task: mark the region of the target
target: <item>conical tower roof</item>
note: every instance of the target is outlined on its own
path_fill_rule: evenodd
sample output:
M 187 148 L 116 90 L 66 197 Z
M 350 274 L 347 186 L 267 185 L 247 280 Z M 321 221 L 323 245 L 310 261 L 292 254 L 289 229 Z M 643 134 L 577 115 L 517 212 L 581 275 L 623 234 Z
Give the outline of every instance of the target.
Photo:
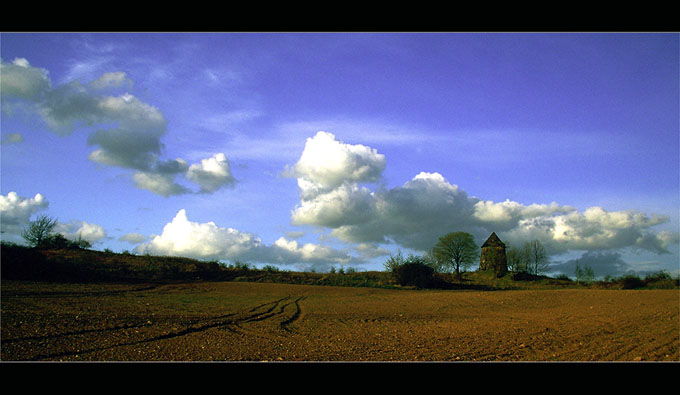
M 491 232 L 493 233 L 490 236 L 482 246 L 482 248 L 491 246 L 495 246 L 506 247 L 504 243 L 499 239 L 495 232 Z

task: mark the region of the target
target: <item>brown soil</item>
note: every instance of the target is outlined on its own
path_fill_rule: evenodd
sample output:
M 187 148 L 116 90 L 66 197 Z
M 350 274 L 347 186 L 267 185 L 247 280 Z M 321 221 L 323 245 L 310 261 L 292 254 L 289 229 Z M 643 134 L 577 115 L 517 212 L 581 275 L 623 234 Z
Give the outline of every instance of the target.
M 679 290 L 589 290 L 458 291 L 404 290 L 227 282 L 150 285 L 90 285 L 2 282 L 1 356 L 3 361 L 409 361 L 680 361 Z

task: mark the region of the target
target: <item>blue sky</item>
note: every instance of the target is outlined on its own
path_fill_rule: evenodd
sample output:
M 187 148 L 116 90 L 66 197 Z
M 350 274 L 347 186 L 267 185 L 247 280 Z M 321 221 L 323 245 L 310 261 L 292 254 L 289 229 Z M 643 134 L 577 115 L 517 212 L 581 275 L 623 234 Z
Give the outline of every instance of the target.
M 331 266 L 380 271 L 389 253 L 399 250 L 423 254 L 442 234 L 459 230 L 471 232 L 480 246 L 493 230 L 511 246 L 536 238 L 548 248 L 553 269 L 572 276 L 575 260 L 592 266 L 599 275 L 679 269 L 679 35 L 672 33 L 130 33 L 1 33 L 2 82 L 1 211 L 4 240 L 21 242 L 20 229 L 41 213 L 58 219 L 61 233 L 90 239 L 95 249 L 171 255 L 275 265 L 292 270 L 327 270 Z

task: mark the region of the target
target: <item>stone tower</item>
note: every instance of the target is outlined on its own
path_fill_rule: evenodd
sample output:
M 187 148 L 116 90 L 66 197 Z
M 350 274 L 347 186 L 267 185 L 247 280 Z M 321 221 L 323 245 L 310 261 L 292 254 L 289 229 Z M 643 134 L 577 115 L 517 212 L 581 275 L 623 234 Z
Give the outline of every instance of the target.
M 480 265 L 479 270 L 482 271 L 493 270 L 498 277 L 499 277 L 507 273 L 506 246 L 493 231 L 490 236 L 481 247 Z

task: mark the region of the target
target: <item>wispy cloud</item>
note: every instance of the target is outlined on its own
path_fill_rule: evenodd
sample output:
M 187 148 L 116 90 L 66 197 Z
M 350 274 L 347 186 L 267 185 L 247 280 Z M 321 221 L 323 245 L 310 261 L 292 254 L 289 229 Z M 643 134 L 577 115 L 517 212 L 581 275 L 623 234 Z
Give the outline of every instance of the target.
M 24 141 L 22 134 L 18 133 L 11 133 L 6 135 L 0 142 L 0 144 L 5 145 L 16 144 L 20 143 Z
M 128 233 L 118 238 L 120 239 L 117 240 L 127 242 L 133 244 L 138 244 L 144 242 L 148 240 L 148 237 L 138 233 Z
M 281 123 L 277 128 L 281 135 L 303 140 L 319 131 L 327 131 L 341 137 L 347 141 L 361 142 L 365 144 L 396 145 L 404 145 L 416 143 L 423 143 L 429 141 L 432 137 L 427 136 L 432 134 L 412 126 L 383 120 L 365 120 L 345 118 L 331 118 L 325 119 Z
M 57 84 L 65 84 L 74 81 L 80 81 L 82 82 L 95 80 L 101 72 L 101 70 L 114 59 L 109 56 L 95 56 L 85 59 L 81 59 L 77 61 L 74 60 L 69 62 L 68 69 L 60 79 Z
M 204 74 L 209 83 L 215 86 L 229 86 L 243 82 L 243 78 L 241 74 L 233 70 L 224 68 L 208 68 L 203 71 Z

